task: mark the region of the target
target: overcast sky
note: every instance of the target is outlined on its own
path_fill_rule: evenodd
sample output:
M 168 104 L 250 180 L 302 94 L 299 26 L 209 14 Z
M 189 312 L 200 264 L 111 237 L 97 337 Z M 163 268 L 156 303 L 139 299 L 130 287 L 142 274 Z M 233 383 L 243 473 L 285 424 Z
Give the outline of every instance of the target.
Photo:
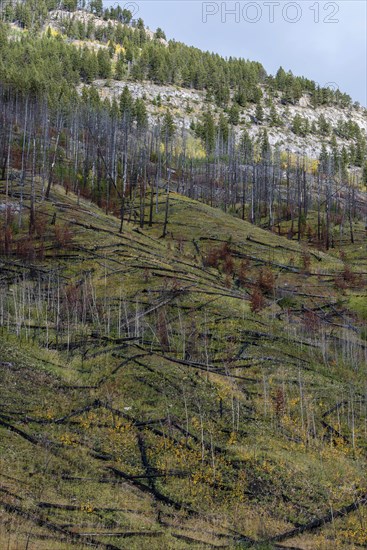
M 268 73 L 275 74 L 280 65 L 298 75 L 303 75 L 316 81 L 322 86 L 328 84 L 350 94 L 353 100 L 367 106 L 367 3 L 363 0 L 312 1 L 304 0 L 296 2 L 277 0 L 236 1 L 166 0 L 133 0 L 119 3 L 122 8 L 126 7 L 135 12 L 134 18 L 142 17 L 146 25 L 153 30 L 160 26 L 165 31 L 168 39 L 172 38 L 203 49 L 216 52 L 226 56 L 236 56 L 261 62 Z M 117 4 L 116 0 L 104 2 L 106 6 Z

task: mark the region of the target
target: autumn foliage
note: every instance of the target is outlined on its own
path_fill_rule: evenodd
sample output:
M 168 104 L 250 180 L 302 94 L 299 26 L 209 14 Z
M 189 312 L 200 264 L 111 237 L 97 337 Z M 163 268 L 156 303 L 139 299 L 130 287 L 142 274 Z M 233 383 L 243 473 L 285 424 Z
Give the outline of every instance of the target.
M 256 283 L 259 289 L 260 290 L 265 293 L 270 293 L 274 290 L 275 284 L 275 277 L 273 273 L 270 268 L 266 267 L 261 269 L 259 273 L 257 278 Z
M 227 242 L 222 245 L 218 247 L 213 247 L 209 249 L 209 250 L 204 258 L 204 265 L 207 267 L 214 267 L 219 268 L 227 275 L 232 275 L 234 271 L 235 266 L 229 243 Z
M 256 287 L 255 287 L 251 295 L 250 300 L 250 306 L 251 310 L 253 313 L 257 313 L 261 311 L 265 306 L 265 300 L 262 292 L 260 288 Z
M 55 230 L 55 243 L 58 248 L 70 248 L 72 244 L 72 233 L 69 227 L 65 224 L 66 225 L 55 225 L 54 232 Z

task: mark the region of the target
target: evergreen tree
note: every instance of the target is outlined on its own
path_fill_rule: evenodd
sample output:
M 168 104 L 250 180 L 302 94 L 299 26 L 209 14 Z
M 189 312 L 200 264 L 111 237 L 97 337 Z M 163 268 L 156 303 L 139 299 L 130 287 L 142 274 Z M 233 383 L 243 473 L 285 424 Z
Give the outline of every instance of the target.
M 342 177 L 344 181 L 348 181 L 348 172 L 349 158 L 348 153 L 344 145 L 343 146 L 340 155 L 340 165 L 341 169 Z
M 166 139 L 171 140 L 174 135 L 176 128 L 175 126 L 173 117 L 170 111 L 167 109 L 166 113 L 165 113 L 162 125 L 162 136 Z
M 240 141 L 240 147 L 241 155 L 243 155 L 243 159 L 244 163 L 249 163 L 252 161 L 253 157 L 253 143 L 249 134 L 246 129 L 242 133 Z
M 226 107 L 229 101 L 230 97 L 230 92 L 229 85 L 224 82 L 219 84 L 215 87 L 214 94 L 215 100 L 218 105 L 222 107 Z
M 7 25 L 0 20 L 0 52 L 7 45 L 8 37 L 8 30 Z
M 91 0 L 90 3 L 90 9 L 91 13 L 92 13 L 99 17 L 102 16 L 103 12 L 103 1 L 101 0 Z
M 321 173 L 326 173 L 328 170 L 328 162 L 329 156 L 325 145 L 323 142 L 319 158 L 319 169 Z
M 87 48 L 84 48 L 81 59 L 81 75 L 84 80 L 88 83 L 90 83 L 98 77 L 99 71 L 98 61 L 96 55 Z
M 263 122 L 264 118 L 264 113 L 263 108 L 261 104 L 262 103 L 258 103 L 256 107 L 255 114 L 255 116 L 258 122 Z
M 278 90 L 283 91 L 285 87 L 287 79 L 287 75 L 283 68 L 281 66 L 276 73 L 275 82 L 276 86 Z
M 239 108 L 237 104 L 233 103 L 230 108 L 228 114 L 228 120 L 229 124 L 234 125 L 238 125 L 239 123 L 240 117 L 240 113 Z
M 94 21 L 90 19 L 89 21 L 88 19 L 86 30 L 86 38 L 91 39 L 94 37 L 95 32 L 95 28 Z
M 366 161 L 363 168 L 362 177 L 362 182 L 367 188 L 367 163 Z
M 283 123 L 277 112 L 273 103 L 271 103 L 270 110 L 270 126 L 275 127 L 280 127 L 284 124 Z
M 133 114 L 136 121 L 138 130 L 142 130 L 143 129 L 147 126 L 148 122 L 147 110 L 146 109 L 145 103 L 143 99 L 137 98 L 133 106 Z
M 364 139 L 364 144 L 362 139 L 362 138 L 357 140 L 355 158 L 355 165 L 362 168 L 365 157 L 366 145 L 366 144 Z
M 210 110 L 207 110 L 202 116 L 200 121 L 196 125 L 196 136 L 200 137 L 205 147 L 208 154 L 209 154 L 214 150 L 215 142 L 215 124 L 213 116 Z
M 354 166 L 355 166 L 356 156 L 356 148 L 354 143 L 352 142 L 350 145 L 349 150 L 349 154 L 350 164 Z
M 330 134 L 331 128 L 330 124 L 326 121 L 325 117 L 322 113 L 319 117 L 317 122 L 318 126 L 319 133 L 323 136 L 326 136 Z
M 229 134 L 228 122 L 225 116 L 221 112 L 218 123 L 218 133 L 221 141 L 224 146 L 226 146 L 228 142 Z
M 155 33 L 155 38 L 158 39 L 162 39 L 166 40 L 166 36 L 163 30 L 159 27 L 158 27 Z
M 267 159 L 268 158 L 271 151 L 271 148 L 268 136 L 267 130 L 265 128 L 262 133 L 260 142 L 261 148 L 261 155 L 263 159 Z
M 110 110 L 111 116 L 113 120 L 117 120 L 119 118 L 120 114 L 119 104 L 118 103 L 115 97 L 112 100 Z
M 127 9 L 123 9 L 122 11 L 121 18 L 123 23 L 126 24 L 130 24 L 131 21 L 133 16 L 131 11 Z
M 112 73 L 111 60 L 109 55 L 108 50 L 100 48 L 98 51 L 97 55 L 98 67 L 98 73 L 100 78 L 106 79 L 110 78 Z
M 78 2 L 76 1 L 78 0 L 63 0 L 63 2 L 62 6 L 64 10 L 69 11 L 71 12 L 76 11 Z
M 311 103 L 311 104 L 313 107 L 315 109 L 321 105 L 323 100 L 322 91 L 320 87 L 318 85 L 317 87 L 312 94 Z
M 122 80 L 125 75 L 125 65 L 123 53 L 120 53 L 116 62 L 115 68 L 115 72 L 114 76 L 116 80 Z
M 260 87 L 255 85 L 255 86 L 252 87 L 252 91 L 251 98 L 254 103 L 259 104 L 260 104 L 263 97 L 263 95 L 262 91 Z
M 306 137 L 310 130 L 309 122 L 308 119 L 303 117 L 298 114 L 296 114 L 293 119 L 292 126 L 292 130 L 295 134 L 300 136 L 302 137 Z
M 246 107 L 247 103 L 247 97 L 245 92 L 242 88 L 238 90 L 234 97 L 234 101 L 241 107 Z
M 299 100 L 302 96 L 302 85 L 299 79 L 297 78 L 295 78 L 292 84 L 292 86 L 291 93 L 293 102 L 298 103 Z
M 120 97 L 119 105 L 120 109 L 121 116 L 124 117 L 131 117 L 133 110 L 133 99 L 131 93 L 128 88 L 129 87 L 125 86 Z

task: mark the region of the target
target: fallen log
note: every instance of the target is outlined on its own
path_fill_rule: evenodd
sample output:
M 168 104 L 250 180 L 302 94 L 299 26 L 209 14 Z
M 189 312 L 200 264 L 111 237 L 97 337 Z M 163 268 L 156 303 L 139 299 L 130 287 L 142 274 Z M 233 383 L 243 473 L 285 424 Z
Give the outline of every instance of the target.
M 103 548 L 106 550 L 121 550 L 114 545 L 108 544 L 98 541 L 91 537 L 82 535 L 63 528 L 32 513 L 17 506 L 2 502 L 0 502 L 0 506 L 2 506 L 4 510 L 11 514 L 15 514 L 32 522 L 41 527 L 44 527 L 53 532 L 58 533 L 63 536 L 72 541 L 82 542 L 83 544 L 97 548 Z
M 329 513 L 319 518 L 315 518 L 306 524 L 300 526 L 270 538 L 266 540 L 267 543 L 272 542 L 280 542 L 292 538 L 305 532 L 309 532 L 318 529 L 326 524 L 333 522 L 337 518 L 345 516 L 367 504 L 367 493 L 349 505 L 344 506 L 338 510 L 329 512 Z
M 183 510 L 190 515 L 198 515 L 198 512 L 197 512 L 188 506 L 183 503 L 180 503 L 163 494 L 159 491 L 153 487 L 148 486 L 135 479 L 131 476 L 112 466 L 108 466 L 107 469 L 111 471 L 118 477 L 120 477 L 131 483 L 143 492 L 150 494 L 154 499 L 177 510 Z

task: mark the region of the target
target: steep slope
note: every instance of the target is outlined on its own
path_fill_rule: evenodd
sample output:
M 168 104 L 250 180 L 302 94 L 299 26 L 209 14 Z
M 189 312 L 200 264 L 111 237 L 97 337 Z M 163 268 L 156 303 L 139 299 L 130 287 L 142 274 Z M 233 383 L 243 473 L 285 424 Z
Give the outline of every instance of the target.
M 331 540 L 342 549 L 365 543 L 366 398 L 365 393 L 366 342 L 363 338 L 363 317 L 357 315 L 363 289 L 363 269 L 355 266 L 349 249 L 353 279 L 345 291 L 346 270 L 344 261 L 265 231 L 195 201 L 172 194 L 169 201 L 167 235 L 162 239 L 166 198 L 162 193 L 154 223 L 141 229 L 128 222 L 120 233 L 118 220 L 55 185 L 48 200 L 37 204 L 36 234 L 30 236 L 21 228 L 0 259 L 0 364 L 2 395 L 0 416 L 2 539 L 12 549 L 23 541 L 30 550 L 93 546 L 102 548 L 271 547 L 328 548 Z M 18 225 L 17 199 L 20 189 L 13 185 L 12 228 Z M 356 266 L 363 235 L 361 223 L 355 230 Z M 23 210 L 23 228 L 28 220 Z
M 113 18 L 108 10 L 101 17 L 85 9 L 76 9 L 77 2 L 71 2 L 68 9 L 44 10 L 34 15 L 35 21 L 27 12 L 32 8 L 32 0 L 26 0 L 23 9 L 9 13 L 6 19 L 11 22 L 11 38 L 17 40 L 34 26 L 41 35 L 55 37 L 59 40 L 75 46 L 81 53 L 81 67 L 76 64 L 72 71 L 80 72 L 79 93 L 85 88 L 97 89 L 101 98 L 118 101 L 125 86 L 130 90 L 132 97 L 143 101 L 152 125 L 164 116 L 167 109 L 171 112 L 176 125 L 189 131 L 199 122 L 203 111 L 212 110 L 218 123 L 221 114 L 229 122 L 238 142 L 244 130 L 254 142 L 261 141 L 264 129 L 267 130 L 270 144 L 314 159 L 318 158 L 324 145 L 328 151 L 345 149 L 351 164 L 355 163 L 355 147 L 366 150 L 367 122 L 367 110 L 341 91 L 336 83 L 318 84 L 304 77 L 297 77 L 281 68 L 275 76 L 268 75 L 259 63 L 233 58 L 229 61 L 215 55 L 161 37 L 145 26 L 142 20 L 123 19 L 122 14 Z M 91 59 L 87 52 L 103 54 L 99 59 Z M 361 162 L 356 165 L 362 167 L 365 160 L 365 151 Z
M 323 143 L 330 152 L 333 144 L 332 139 L 334 134 L 337 147 L 350 147 L 351 140 L 338 133 L 338 125 L 352 123 L 359 127 L 363 136 L 367 136 L 367 110 L 363 107 L 345 109 L 335 106 L 321 106 L 314 108 L 310 102 L 310 98 L 308 94 L 303 95 L 297 103 L 283 105 L 281 101 L 281 95 L 272 98 L 264 87 L 263 91 L 264 97 L 263 121 L 256 123 L 256 105 L 248 105 L 240 110 L 238 121 L 234 127 L 236 137 L 238 141 L 243 130 L 247 131 L 253 140 L 260 139 L 265 128 L 267 130 L 270 144 L 281 149 L 306 155 L 311 158 L 318 158 L 321 152 Z M 133 97 L 145 100 L 151 122 L 156 122 L 158 118 L 163 116 L 167 109 L 172 112 L 176 125 L 189 130 L 193 123 L 197 122 L 202 112 L 209 108 L 205 92 L 197 90 L 189 90 L 175 86 L 158 85 L 148 81 L 144 82 L 132 82 L 126 79 L 122 81 L 97 79 L 92 83 L 103 99 L 118 100 L 124 87 L 127 86 Z M 325 137 L 309 130 L 305 134 L 301 133 L 297 134 L 293 131 L 294 125 L 293 121 L 296 116 L 307 122 L 309 129 L 313 125 L 317 126 L 321 116 L 331 128 Z M 272 121 L 272 113 L 269 101 L 273 104 L 274 113 L 279 122 L 275 124 Z M 211 108 L 218 110 L 214 103 Z M 157 98 L 159 98 L 159 105 L 157 108 Z
M 319 105 L 314 104 L 312 92 L 303 90 L 296 98 L 288 97 L 286 89 L 275 91 L 273 77 L 259 86 L 260 100 L 247 102 L 237 104 L 236 98 L 239 92 L 232 88 L 226 101 L 217 103 L 207 89 L 195 89 L 195 87 L 184 87 L 178 83 L 159 82 L 159 78 L 153 80 L 137 78 L 129 68 L 118 80 L 110 77 L 106 79 L 95 79 L 92 84 L 98 91 L 101 97 L 118 100 L 124 87 L 128 87 L 134 99 L 144 99 L 152 124 L 168 109 L 172 112 L 176 125 L 188 129 L 199 120 L 201 113 L 209 107 L 217 112 L 226 113 L 230 112 L 229 104 L 236 105 L 239 113 L 234 128 L 238 140 L 242 131 L 246 129 L 253 140 L 259 139 L 264 129 L 268 131 L 270 144 L 297 153 L 301 153 L 311 158 L 318 158 L 324 143 L 329 151 L 335 145 L 340 149 L 349 147 L 353 139 L 340 129 L 343 125 L 354 124 L 360 129 L 364 138 L 367 134 L 367 109 L 357 103 L 321 101 Z M 119 26 L 116 20 L 105 20 L 90 13 L 80 10 L 73 12 L 58 10 L 50 13 L 45 29 L 50 26 L 54 31 L 64 33 L 68 27 L 82 23 L 87 29 L 88 21 L 97 28 L 106 29 L 107 25 L 115 29 Z M 86 40 L 74 39 L 73 43 L 78 46 L 85 46 L 93 50 L 103 49 L 110 52 L 111 42 L 104 37 L 100 40 Z M 323 91 L 327 97 L 335 93 L 343 95 L 336 83 L 325 83 Z M 148 41 L 158 40 L 167 49 L 169 42 L 162 38 L 155 39 L 155 34 L 146 27 L 145 31 Z M 261 120 L 257 120 L 256 104 L 262 104 L 263 114 Z M 330 129 L 324 133 L 319 131 L 320 117 Z M 113 67 L 118 61 L 120 48 L 116 47 L 113 56 Z M 294 117 L 301 117 L 301 128 L 295 130 Z M 244 82 L 240 92 L 245 93 Z M 334 135 L 335 142 L 331 141 Z

